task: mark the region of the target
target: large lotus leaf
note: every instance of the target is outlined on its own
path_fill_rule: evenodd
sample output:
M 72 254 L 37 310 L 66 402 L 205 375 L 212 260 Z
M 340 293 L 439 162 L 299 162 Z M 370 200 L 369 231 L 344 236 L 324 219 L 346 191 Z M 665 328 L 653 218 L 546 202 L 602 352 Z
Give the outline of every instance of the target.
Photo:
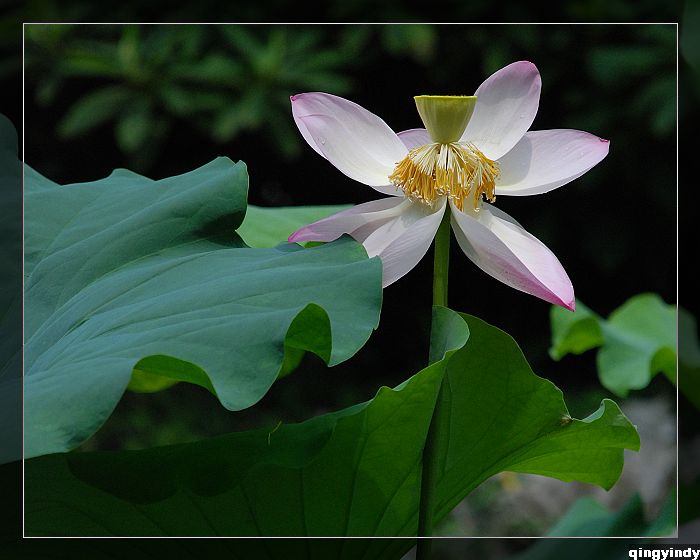
M 676 324 L 676 306 L 666 304 L 657 294 L 642 294 L 633 297 L 611 313 L 606 321 L 579 302 L 575 313 L 553 307 L 551 312 L 552 344 L 550 355 L 557 360 L 569 353 L 579 354 L 587 350 L 600 347 L 597 356 L 598 373 L 602 385 L 617 395 L 625 396 L 632 390 L 645 388 L 656 373 L 663 372 L 674 384 L 676 379 L 676 351 L 677 347 Z
M 314 222 L 352 206 L 348 205 L 308 206 L 282 207 L 263 207 L 248 205 L 246 216 L 237 232 L 248 246 L 264 248 L 273 247 L 287 240 L 290 235 L 303 226 Z
M 332 366 L 350 357 L 362 346 L 378 323 L 381 300 L 381 265 L 377 259 L 368 260 L 363 248 L 348 237 L 312 250 L 289 244 L 269 249 L 248 249 L 233 232 L 245 213 L 247 176 L 244 164 L 222 158 L 182 176 L 155 181 L 122 170 L 94 183 L 59 186 L 28 169 L 25 179 L 26 238 L 25 393 L 25 456 L 72 449 L 97 430 L 114 408 L 133 374 L 195 382 L 214 392 L 225 407 L 236 411 L 258 402 L 282 370 L 286 352 L 314 351 Z
M 436 485 L 438 520 L 480 483 L 500 471 L 512 470 L 592 483 L 609 488 L 621 473 L 624 448 L 638 449 L 639 435 L 613 402 L 605 399 L 598 411 L 582 421 L 570 418 L 559 389 L 533 373 L 515 342 L 507 334 L 473 317 L 435 307 L 433 357 L 442 357 L 395 389 L 383 387 L 371 401 L 279 429 L 236 433 L 200 442 L 139 451 L 56 454 L 25 462 L 25 520 L 29 535 L 319 535 L 410 536 L 416 533 L 422 451 L 442 375 L 446 376 L 448 403 Z M 400 558 L 412 545 L 411 540 L 347 540 L 331 558 Z

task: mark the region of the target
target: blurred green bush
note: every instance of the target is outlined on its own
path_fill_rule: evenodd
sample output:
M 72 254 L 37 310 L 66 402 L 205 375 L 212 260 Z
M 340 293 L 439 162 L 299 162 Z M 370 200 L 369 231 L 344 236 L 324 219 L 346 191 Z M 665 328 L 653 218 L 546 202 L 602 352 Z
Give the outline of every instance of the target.
M 673 71 L 676 31 L 673 25 L 634 26 L 624 30 L 619 43 L 611 43 L 608 26 L 595 26 L 572 33 L 563 26 L 486 26 L 462 28 L 427 25 L 349 25 L 327 26 L 291 25 L 33 25 L 25 26 L 25 75 L 28 94 L 38 106 L 61 112 L 56 130 L 59 141 L 99 134 L 101 125 L 110 124 L 127 165 L 145 172 L 157 164 L 165 140 L 186 122 L 214 145 L 226 144 L 246 131 L 263 132 L 270 149 L 286 160 L 300 154 L 301 140 L 289 115 L 289 94 L 302 91 L 325 91 L 347 96 L 364 87 L 364 76 L 380 73 L 387 57 L 398 60 L 407 75 L 429 75 L 435 84 L 452 77 L 451 69 L 472 66 L 478 52 L 477 74 L 485 76 L 526 53 L 537 52 L 537 64 L 547 68 L 548 85 L 572 71 L 578 33 L 597 46 L 587 53 L 585 66 L 578 70 L 592 76 L 593 88 L 604 90 L 606 96 L 621 100 L 613 112 L 590 108 L 595 101 L 588 91 L 567 90 L 565 104 L 573 111 L 568 120 L 584 122 L 590 129 L 613 130 L 631 119 L 645 119 L 656 139 L 669 139 L 674 132 L 676 79 Z M 552 56 L 571 49 L 573 59 Z M 468 48 L 454 44 L 461 36 Z M 67 90 L 75 93 L 68 99 L 61 93 Z
M 176 128 L 181 120 L 190 120 L 202 134 L 215 144 L 228 142 L 244 131 L 263 131 L 276 151 L 286 159 L 300 153 L 301 139 L 290 116 L 289 92 L 324 91 L 345 94 L 353 89 L 353 81 L 348 76 L 348 69 L 367 63 L 367 58 L 357 56 L 366 46 L 371 34 L 379 34 L 388 51 L 397 56 L 411 55 L 418 63 L 428 63 L 433 55 L 436 33 L 432 26 L 328 27 L 323 26 L 157 25 L 151 26 L 29 25 L 25 33 L 26 77 L 36 103 L 47 108 L 58 104 L 61 90 L 73 84 L 79 85 L 81 93 L 57 123 L 58 138 L 69 139 L 95 133 L 100 124 L 113 124 L 116 142 L 128 161 L 141 170 L 151 167 L 166 136 Z

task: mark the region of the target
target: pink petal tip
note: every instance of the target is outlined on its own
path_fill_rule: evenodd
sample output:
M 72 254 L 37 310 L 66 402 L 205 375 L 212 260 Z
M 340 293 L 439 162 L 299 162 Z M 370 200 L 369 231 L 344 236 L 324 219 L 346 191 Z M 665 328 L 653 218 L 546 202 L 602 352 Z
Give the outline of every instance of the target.
M 317 239 L 312 239 L 313 234 L 309 224 L 299 229 L 291 234 L 288 238 L 288 242 L 292 243 L 297 242 L 303 242 L 313 240 L 319 240 Z
M 513 62 L 514 67 L 516 65 L 524 70 L 529 70 L 533 69 L 537 72 L 537 67 L 533 62 L 526 60 L 522 60 L 514 63 Z

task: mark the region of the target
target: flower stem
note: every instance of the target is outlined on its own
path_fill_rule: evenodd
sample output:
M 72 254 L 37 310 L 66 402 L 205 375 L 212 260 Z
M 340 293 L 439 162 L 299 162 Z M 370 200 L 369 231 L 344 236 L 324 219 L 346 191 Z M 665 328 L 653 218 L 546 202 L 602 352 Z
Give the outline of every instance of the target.
M 448 301 L 448 278 L 449 258 L 451 229 L 450 224 L 450 207 L 446 204 L 446 209 L 434 240 L 434 258 L 433 281 L 433 305 L 447 307 Z
M 441 383 L 426 439 L 422 459 L 422 474 L 418 526 L 418 537 L 432 537 L 433 517 L 435 506 L 435 489 L 438 461 L 438 443 L 440 439 L 440 429 L 444 397 L 443 380 Z M 436 235 L 434 245 L 433 305 L 447 307 L 448 299 L 448 278 L 450 239 L 451 232 L 450 223 L 450 208 L 448 204 Z M 431 556 L 432 538 L 419 538 L 417 543 L 416 560 L 429 560 Z

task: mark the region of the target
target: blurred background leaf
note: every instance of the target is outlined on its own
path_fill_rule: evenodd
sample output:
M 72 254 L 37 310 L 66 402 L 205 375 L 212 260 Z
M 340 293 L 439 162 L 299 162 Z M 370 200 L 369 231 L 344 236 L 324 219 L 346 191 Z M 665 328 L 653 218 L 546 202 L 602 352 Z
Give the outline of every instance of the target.
M 286 243 L 288 237 L 298 229 L 304 226 L 351 207 L 347 205 L 329 206 L 304 206 L 267 208 L 249 205 L 243 223 L 236 230 L 246 244 L 250 247 L 264 248 L 273 247 L 281 243 Z
M 610 512 L 593 498 L 582 498 L 575 502 L 568 511 L 546 535 L 548 537 L 572 536 L 577 537 L 595 537 L 625 536 L 636 537 L 647 536 L 652 537 L 672 535 L 676 527 L 676 504 L 675 495 L 671 493 L 657 519 L 647 520 L 642 501 L 636 494 L 617 512 Z M 608 559 L 628 557 L 627 552 L 635 546 L 629 540 L 584 538 L 575 540 L 551 538 L 541 540 L 522 553 L 514 556 L 512 560 L 545 560 L 553 558 L 569 558 L 573 560 L 586 560 L 592 558 Z M 654 542 L 648 540 L 643 543 L 648 546 Z
M 569 353 L 579 354 L 587 350 L 600 347 L 597 357 L 598 374 L 603 385 L 618 396 L 626 396 L 630 390 L 645 388 L 656 373 L 663 373 L 675 385 L 678 340 L 676 330 L 677 312 L 675 306 L 666 304 L 655 294 L 641 294 L 631 298 L 610 314 L 606 321 L 577 301 L 577 311 L 572 313 L 559 307 L 551 307 L 552 344 L 550 354 L 554 360 L 559 360 Z

